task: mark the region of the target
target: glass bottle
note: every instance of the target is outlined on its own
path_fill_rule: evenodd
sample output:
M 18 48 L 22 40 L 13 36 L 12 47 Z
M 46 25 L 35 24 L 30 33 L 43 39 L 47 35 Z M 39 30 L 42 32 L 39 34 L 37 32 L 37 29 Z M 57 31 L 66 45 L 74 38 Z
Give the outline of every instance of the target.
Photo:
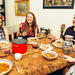
M 71 39 L 67 38 L 65 38 L 65 41 L 63 43 L 63 48 L 64 54 L 68 54 L 72 51 L 72 47 L 73 43 Z
M 22 37 L 21 27 L 20 26 L 19 31 L 18 37 Z

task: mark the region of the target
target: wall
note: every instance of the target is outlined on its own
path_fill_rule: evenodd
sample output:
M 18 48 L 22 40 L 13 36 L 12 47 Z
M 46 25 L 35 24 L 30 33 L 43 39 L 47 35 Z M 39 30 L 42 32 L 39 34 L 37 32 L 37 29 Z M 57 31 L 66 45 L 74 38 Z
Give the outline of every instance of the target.
M 59 38 L 60 34 L 60 28 L 61 24 L 65 24 L 66 26 L 66 28 L 71 25 L 72 25 L 72 20 L 75 12 L 75 8 L 73 9 L 43 9 L 43 0 L 30 0 L 30 11 L 31 11 L 35 14 L 38 26 L 41 27 L 50 28 L 52 33 L 57 37 Z M 22 22 L 24 22 L 25 18 L 26 17 L 16 16 L 15 15 L 14 0 L 6 0 L 6 18 L 7 22 L 6 22 L 10 32 L 11 29 L 11 32 L 17 31 L 18 25 Z

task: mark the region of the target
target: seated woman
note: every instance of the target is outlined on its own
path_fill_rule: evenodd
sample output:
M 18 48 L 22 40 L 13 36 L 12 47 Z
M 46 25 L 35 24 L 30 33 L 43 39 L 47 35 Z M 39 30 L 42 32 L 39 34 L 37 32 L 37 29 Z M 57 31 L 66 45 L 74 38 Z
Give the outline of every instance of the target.
M 21 32 L 24 39 L 28 38 L 29 37 L 34 37 L 35 36 L 35 32 L 38 32 L 38 27 L 36 23 L 36 19 L 34 14 L 31 12 L 29 12 L 26 16 L 26 18 L 25 23 L 21 23 L 19 26 L 17 34 L 18 36 L 20 32 L 20 28 L 21 28 Z
M 2 28 L 2 19 L 0 17 L 0 40 L 9 40 L 9 38 L 8 29 L 6 28 Z
M 63 38 L 65 41 L 65 35 L 69 35 L 73 36 L 74 41 L 75 39 L 75 20 L 74 18 L 72 22 L 73 26 L 67 28 L 64 34 Z
M 71 63 L 75 63 L 75 58 L 73 58 L 67 55 L 63 55 L 63 59 Z M 73 66 L 69 69 L 69 71 L 64 75 L 75 75 L 75 65 Z

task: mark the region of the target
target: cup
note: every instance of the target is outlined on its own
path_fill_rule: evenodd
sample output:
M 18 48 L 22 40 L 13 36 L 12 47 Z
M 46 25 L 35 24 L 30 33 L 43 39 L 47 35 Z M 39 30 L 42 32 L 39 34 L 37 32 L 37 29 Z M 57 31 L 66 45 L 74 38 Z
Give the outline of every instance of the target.
M 36 49 L 38 48 L 38 43 L 37 42 L 33 44 L 32 43 L 32 47 Z

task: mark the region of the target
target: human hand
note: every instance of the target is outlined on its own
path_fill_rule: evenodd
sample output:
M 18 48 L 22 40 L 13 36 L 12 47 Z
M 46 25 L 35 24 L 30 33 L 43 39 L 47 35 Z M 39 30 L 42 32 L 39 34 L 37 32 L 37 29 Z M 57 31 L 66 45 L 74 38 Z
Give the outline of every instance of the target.
M 63 59 L 69 62 L 75 62 L 75 59 L 67 55 L 63 55 L 63 57 L 62 55 Z
M 22 34 L 22 36 L 27 36 L 28 34 L 28 33 L 24 31 Z

